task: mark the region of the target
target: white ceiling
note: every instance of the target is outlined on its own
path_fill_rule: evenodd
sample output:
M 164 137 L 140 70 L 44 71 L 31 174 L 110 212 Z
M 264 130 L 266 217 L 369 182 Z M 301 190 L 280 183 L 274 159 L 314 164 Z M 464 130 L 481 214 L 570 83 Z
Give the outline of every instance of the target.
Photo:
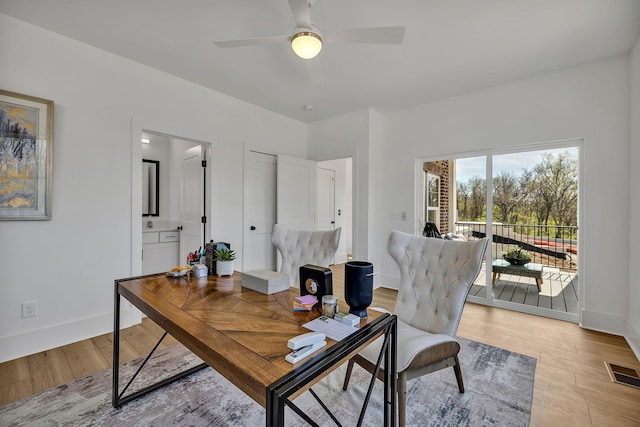
M 328 44 L 318 57 L 325 82 L 311 87 L 308 82 L 304 60 L 297 58 L 287 44 L 222 49 L 213 45 L 212 40 L 218 40 L 289 34 L 295 25 L 288 0 L 0 0 L 0 12 L 166 72 L 303 122 L 310 122 L 370 107 L 383 112 L 409 107 L 538 74 L 629 52 L 640 35 L 640 0 L 315 0 L 311 10 L 312 22 L 322 30 L 386 26 L 406 26 L 406 33 L 403 45 Z M 312 111 L 304 111 L 305 104 L 313 106 Z

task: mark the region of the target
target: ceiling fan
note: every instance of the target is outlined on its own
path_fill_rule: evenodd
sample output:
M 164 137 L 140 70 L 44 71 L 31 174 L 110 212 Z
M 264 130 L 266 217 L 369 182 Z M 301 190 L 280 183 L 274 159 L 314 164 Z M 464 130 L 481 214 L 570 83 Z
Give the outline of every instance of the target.
M 289 5 L 295 19 L 295 27 L 290 35 L 259 37 L 233 40 L 213 41 L 215 45 L 221 48 L 231 48 L 258 45 L 289 43 L 294 53 L 301 58 L 306 60 L 308 78 L 311 84 L 318 84 L 322 82 L 322 74 L 319 69 L 317 60 L 309 61 L 317 56 L 325 43 L 359 43 L 382 44 L 401 44 L 404 38 L 405 28 L 401 26 L 389 27 L 380 27 L 334 30 L 330 30 L 321 32 L 318 27 L 311 23 L 310 8 L 314 0 L 289 0 Z

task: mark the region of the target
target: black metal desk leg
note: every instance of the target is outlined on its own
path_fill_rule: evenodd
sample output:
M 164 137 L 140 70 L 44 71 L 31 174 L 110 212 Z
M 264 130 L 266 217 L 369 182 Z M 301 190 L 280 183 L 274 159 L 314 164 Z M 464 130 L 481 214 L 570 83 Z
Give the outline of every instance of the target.
M 112 377 L 112 404 L 114 407 L 118 407 L 119 369 L 119 350 L 120 328 L 120 295 L 118 291 L 118 284 L 116 281 L 114 288 L 115 293 L 114 296 L 114 320 L 113 343 Z
M 119 371 L 120 365 L 119 361 L 120 321 L 120 310 L 121 296 L 118 291 L 118 283 L 116 280 L 114 299 L 114 327 L 113 338 L 112 397 L 112 403 L 113 407 L 118 408 L 124 404 L 160 388 L 172 382 L 185 377 L 197 371 L 208 367 L 207 363 L 202 363 L 180 372 L 168 378 L 164 379 L 142 388 L 125 396 L 126 391 L 133 382 L 167 335 L 166 330 L 140 365 L 129 381 L 123 388 L 122 392 L 119 391 Z
M 285 404 L 286 398 L 280 396 L 273 389 L 268 389 L 267 393 L 266 406 L 266 426 L 269 427 L 284 426 Z
M 390 327 L 390 342 L 386 350 L 385 361 L 385 381 L 384 400 L 385 398 L 384 413 L 385 425 L 396 427 L 397 381 L 397 362 L 396 358 L 397 354 L 397 322 L 394 322 Z

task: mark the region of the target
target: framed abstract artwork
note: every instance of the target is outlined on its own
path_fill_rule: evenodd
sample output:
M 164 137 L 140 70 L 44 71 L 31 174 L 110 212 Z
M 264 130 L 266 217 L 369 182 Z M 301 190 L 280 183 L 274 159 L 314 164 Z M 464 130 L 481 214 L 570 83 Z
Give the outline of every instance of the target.
M 53 122 L 54 101 L 2 90 L 0 90 L 0 220 L 51 220 L 52 186 Z

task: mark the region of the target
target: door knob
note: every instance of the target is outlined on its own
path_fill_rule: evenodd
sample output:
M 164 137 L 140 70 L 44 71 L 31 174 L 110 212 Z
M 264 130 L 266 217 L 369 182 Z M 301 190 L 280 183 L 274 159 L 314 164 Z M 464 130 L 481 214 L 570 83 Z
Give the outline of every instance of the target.
M 251 226 L 250 229 L 251 230 L 253 231 L 257 229 L 256 228 L 255 226 Z
M 177 229 L 179 230 L 183 230 L 183 226 L 178 226 Z

